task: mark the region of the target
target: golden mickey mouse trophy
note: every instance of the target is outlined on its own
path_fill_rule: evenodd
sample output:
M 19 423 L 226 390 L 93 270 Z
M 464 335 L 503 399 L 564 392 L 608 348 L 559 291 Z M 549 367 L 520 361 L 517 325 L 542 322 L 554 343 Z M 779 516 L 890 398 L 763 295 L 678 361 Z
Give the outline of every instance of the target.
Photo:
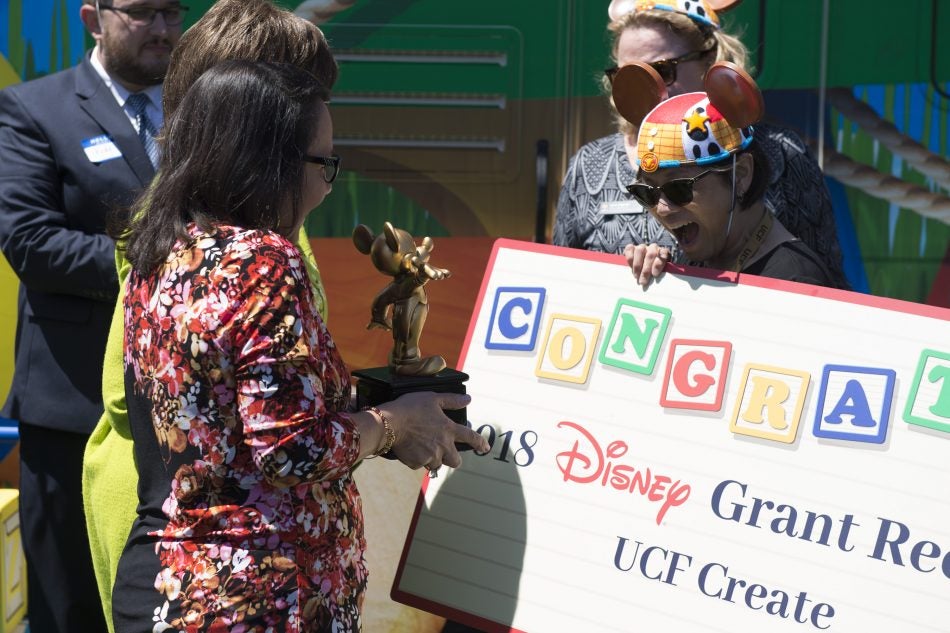
M 419 342 L 429 309 L 425 285 L 431 281 L 444 280 L 452 275 L 449 270 L 434 267 L 428 262 L 435 244 L 430 237 L 423 238 L 421 245 L 417 245 L 412 235 L 386 221 L 382 234 L 375 235 L 367 225 L 358 225 L 353 232 L 354 244 L 361 253 L 369 255 L 372 263 L 378 271 L 393 279 L 377 293 L 371 308 L 371 317 L 366 329 L 391 330 L 394 343 L 388 366 L 355 371 L 354 375 L 359 379 L 357 386 L 357 404 L 360 408 L 392 400 L 405 393 L 419 391 L 465 393 L 464 381 L 469 378 L 466 374 L 447 367 L 444 359 L 441 355 L 422 356 Z M 465 409 L 446 410 L 446 415 L 458 423 L 467 425 Z

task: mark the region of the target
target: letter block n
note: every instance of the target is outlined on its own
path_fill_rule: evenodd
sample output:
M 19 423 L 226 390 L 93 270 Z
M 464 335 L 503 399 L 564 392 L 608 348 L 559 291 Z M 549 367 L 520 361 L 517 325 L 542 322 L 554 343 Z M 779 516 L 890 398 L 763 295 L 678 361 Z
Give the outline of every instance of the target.
M 672 311 L 667 308 L 622 298 L 617 302 L 609 328 L 600 351 L 599 359 L 601 363 L 641 374 L 649 375 L 653 373 L 662 344 L 671 319 Z

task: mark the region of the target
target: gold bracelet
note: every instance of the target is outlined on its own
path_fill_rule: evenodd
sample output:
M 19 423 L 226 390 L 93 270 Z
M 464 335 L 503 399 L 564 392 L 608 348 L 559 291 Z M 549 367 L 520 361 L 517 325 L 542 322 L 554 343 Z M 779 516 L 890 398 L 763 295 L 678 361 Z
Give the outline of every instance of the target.
M 396 438 L 391 425 L 388 420 L 377 407 L 372 406 L 362 409 L 375 417 L 379 423 L 383 426 L 385 435 L 384 441 L 381 447 L 371 455 L 366 458 L 368 459 L 386 454 L 391 450 Z

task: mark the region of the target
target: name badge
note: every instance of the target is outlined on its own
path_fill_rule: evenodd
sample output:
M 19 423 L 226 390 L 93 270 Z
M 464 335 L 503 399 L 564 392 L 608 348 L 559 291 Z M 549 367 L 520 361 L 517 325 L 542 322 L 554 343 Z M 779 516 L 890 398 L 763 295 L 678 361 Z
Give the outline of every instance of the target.
M 599 211 L 600 215 L 642 214 L 645 210 L 639 203 L 633 200 L 618 200 L 600 203 Z
M 113 141 L 108 135 L 102 135 L 100 136 L 88 139 L 82 141 L 82 147 L 88 159 L 95 164 L 101 163 L 121 157 L 122 154 Z

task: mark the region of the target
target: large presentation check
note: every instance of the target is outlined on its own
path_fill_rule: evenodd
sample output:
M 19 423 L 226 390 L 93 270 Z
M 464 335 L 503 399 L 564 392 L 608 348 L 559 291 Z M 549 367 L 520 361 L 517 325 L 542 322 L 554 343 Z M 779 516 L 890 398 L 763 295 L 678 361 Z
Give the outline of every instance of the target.
M 459 367 L 470 375 L 468 419 L 493 445 L 486 455 L 464 454 L 462 467 L 427 482 L 417 506 L 393 589 L 395 599 L 489 631 L 553 632 L 718 631 L 725 633 L 773 631 L 950 631 L 950 312 L 937 308 L 750 276 L 714 277 L 697 268 L 665 275 L 645 291 L 638 287 L 622 258 L 499 239 L 492 254 Z

